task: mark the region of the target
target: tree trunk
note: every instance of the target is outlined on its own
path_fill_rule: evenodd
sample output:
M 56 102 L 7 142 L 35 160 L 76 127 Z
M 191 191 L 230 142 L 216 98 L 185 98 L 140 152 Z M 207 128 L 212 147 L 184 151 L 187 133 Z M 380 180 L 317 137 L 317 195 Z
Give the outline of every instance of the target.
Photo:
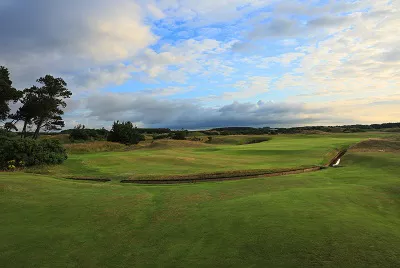
M 26 130 L 28 122 L 28 121 L 27 118 L 24 122 L 24 124 L 23 129 L 21 134 L 21 138 L 25 138 L 26 136 Z
M 37 127 L 34 134 L 33 139 L 37 139 L 39 137 L 39 133 L 43 123 L 44 119 L 40 119 L 37 125 Z

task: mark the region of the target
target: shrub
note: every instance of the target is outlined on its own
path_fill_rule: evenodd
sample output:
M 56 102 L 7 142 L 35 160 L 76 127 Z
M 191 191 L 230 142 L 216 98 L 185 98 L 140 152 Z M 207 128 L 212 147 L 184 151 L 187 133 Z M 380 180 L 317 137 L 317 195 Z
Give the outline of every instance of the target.
M 163 134 L 160 134 L 156 135 L 158 134 L 153 134 L 153 140 L 166 139 L 170 137 L 171 136 L 167 133 Z
M 140 142 L 145 140 L 145 136 L 138 131 L 136 127 L 133 126 L 131 122 L 122 122 L 116 121 L 118 122 L 114 122 L 112 129 L 109 134 L 108 137 L 108 141 L 121 143 L 124 144 L 129 145 L 136 144 Z
M 0 137 L 6 137 L 10 138 L 17 137 L 17 133 L 13 132 L 11 132 L 3 128 L 0 128 Z
M 80 124 L 75 127 L 74 128 L 71 132 L 69 138 L 71 141 L 78 140 L 88 140 L 89 138 L 89 136 L 86 130 L 85 131 L 85 126 Z
M 172 139 L 177 140 L 185 140 L 188 135 L 188 131 L 186 130 L 181 130 L 183 131 L 178 131 L 174 132 L 173 136 L 172 134 Z
M 30 166 L 48 164 L 60 164 L 68 158 L 65 150 L 58 140 L 50 140 L 46 139 L 37 141 L 32 139 L 22 139 L 20 138 L 14 139 L 6 137 L 0 137 L 0 169 L 14 169 L 17 167 Z
M 103 140 L 107 138 L 108 132 L 105 128 L 99 129 L 86 129 L 84 125 L 79 124 L 71 130 L 70 131 L 69 139 L 73 142 L 76 141 L 99 140 Z

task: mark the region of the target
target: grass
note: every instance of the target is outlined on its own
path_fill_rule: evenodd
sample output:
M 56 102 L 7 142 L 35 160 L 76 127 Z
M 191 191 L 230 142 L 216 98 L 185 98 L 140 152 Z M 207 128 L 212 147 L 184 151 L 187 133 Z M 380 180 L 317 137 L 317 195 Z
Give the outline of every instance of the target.
M 351 152 L 342 159 L 343 166 L 306 174 L 249 180 L 186 185 L 148 186 L 123 185 L 115 182 L 107 183 L 78 182 L 60 179 L 50 176 L 21 173 L 0 173 L 0 262 L 2 267 L 179 267 L 400 267 L 400 153 Z M 311 143 L 304 138 L 305 146 L 311 146 L 311 152 L 322 145 L 322 141 Z M 280 146 L 298 143 L 283 139 Z M 226 153 L 236 155 L 234 148 L 228 147 Z M 273 151 L 279 150 L 279 145 L 275 143 Z
M 49 167 L 31 170 L 31 172 L 56 176 L 61 178 L 70 177 L 91 177 L 121 179 L 135 179 L 166 176 L 199 174 L 231 171 L 268 170 L 307 167 L 326 164 L 337 150 L 356 143 L 372 135 L 363 133 L 361 134 L 300 135 L 283 135 L 275 136 L 270 140 L 262 143 L 241 145 L 217 145 L 186 141 L 156 141 L 152 144 L 140 147 L 136 150 L 113 152 L 99 152 L 83 154 L 79 153 L 71 154 L 63 166 Z M 254 140 L 253 136 L 226 136 L 218 138 L 249 140 Z M 374 138 L 384 134 L 373 134 Z
M 369 139 L 356 144 L 353 148 L 354 150 L 361 151 L 377 151 L 386 152 L 384 151 L 393 152 L 400 152 L 400 140 L 398 139 Z
M 91 153 L 102 152 L 122 151 L 127 149 L 128 147 L 122 144 L 118 143 L 111 142 L 105 141 L 92 141 L 94 142 L 77 143 L 65 144 L 64 146 L 69 154 Z

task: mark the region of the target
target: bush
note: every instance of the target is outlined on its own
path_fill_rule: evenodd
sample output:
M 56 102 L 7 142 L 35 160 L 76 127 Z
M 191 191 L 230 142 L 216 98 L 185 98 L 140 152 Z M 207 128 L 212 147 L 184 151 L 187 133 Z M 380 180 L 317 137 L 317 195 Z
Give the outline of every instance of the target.
M 17 133 L 9 131 L 3 128 L 0 128 L 0 137 L 5 137 L 12 138 L 17 137 Z
M 71 132 L 69 138 L 71 141 L 78 140 L 88 140 L 89 138 L 89 136 L 86 130 L 84 125 L 77 125 Z
M 114 122 L 112 129 L 109 134 L 108 137 L 108 141 L 121 143 L 124 144 L 129 145 L 136 144 L 140 142 L 145 140 L 145 136 L 138 131 L 136 127 L 133 126 L 131 122 L 122 122 L 116 121 L 118 122 Z
M 0 169 L 10 169 L 10 166 L 14 165 L 14 167 L 31 166 L 49 164 L 62 164 L 67 158 L 66 151 L 58 140 L 52 140 L 46 139 L 42 140 L 24 139 L 19 138 L 15 139 L 4 137 L 0 137 Z
M 173 136 L 172 134 L 172 139 L 177 140 L 185 140 L 188 135 L 188 131 L 186 130 L 181 130 L 183 131 L 178 131 L 174 132 Z
M 160 134 L 156 135 L 158 134 L 153 134 L 153 140 L 166 139 L 170 137 L 171 136 L 167 133 L 163 134 Z
M 100 140 L 105 140 L 109 132 L 105 129 L 86 129 L 84 125 L 79 124 L 71 130 L 70 131 L 69 139 L 73 142 L 76 141 Z

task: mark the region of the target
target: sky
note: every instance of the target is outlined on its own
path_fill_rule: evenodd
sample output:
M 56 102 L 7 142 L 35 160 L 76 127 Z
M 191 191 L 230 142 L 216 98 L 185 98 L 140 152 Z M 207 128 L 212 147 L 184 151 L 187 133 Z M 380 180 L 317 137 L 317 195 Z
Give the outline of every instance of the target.
M 67 129 L 81 123 L 89 127 L 110 127 L 114 120 L 130 120 L 139 127 L 166 127 L 176 129 L 202 129 L 226 126 L 283 127 L 313 125 L 364 124 L 400 121 L 400 0 L 337 0 L 295 0 L 291 1 L 267 0 L 31 0 L 0 0 L 0 64 L 9 68 L 15 86 L 20 89 L 32 86 L 36 79 L 47 74 L 64 78 L 73 93 L 64 116 Z

